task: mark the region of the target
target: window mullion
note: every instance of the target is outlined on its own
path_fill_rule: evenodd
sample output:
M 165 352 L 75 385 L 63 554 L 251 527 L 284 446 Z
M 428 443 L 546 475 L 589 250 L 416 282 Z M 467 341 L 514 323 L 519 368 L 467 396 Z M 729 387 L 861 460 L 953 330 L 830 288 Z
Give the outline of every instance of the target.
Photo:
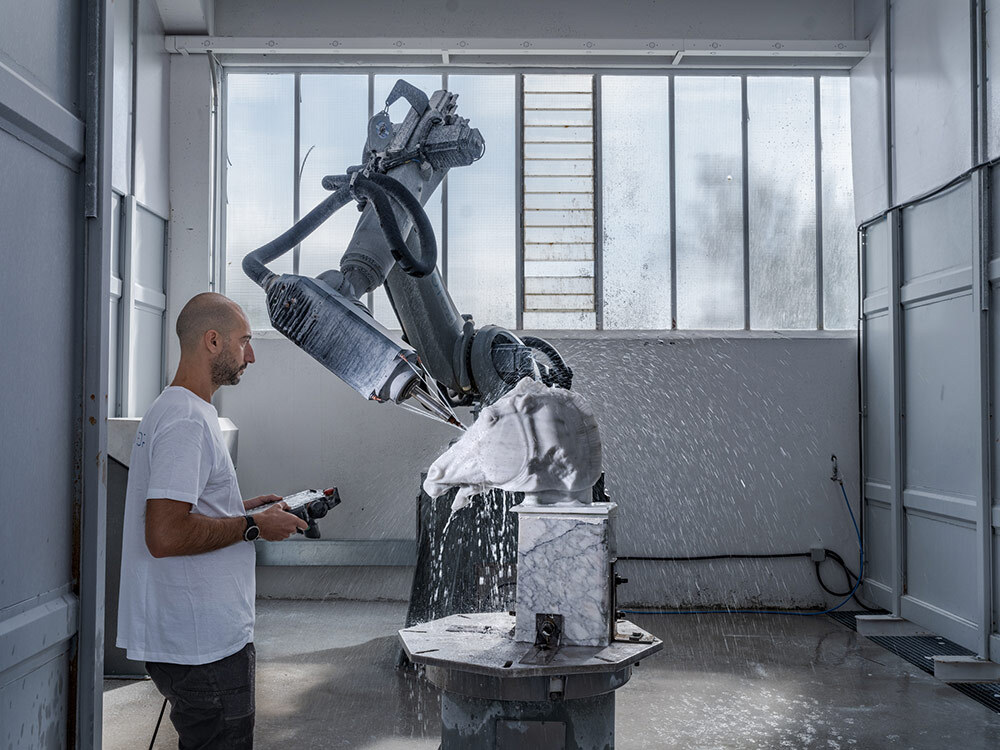
M 441 235 L 438 242 L 439 253 L 440 273 L 444 284 L 447 288 L 448 279 L 448 175 L 446 173 L 440 184 L 441 194 Z M 448 92 L 448 73 L 442 74 L 442 89 Z
M 677 329 L 678 304 L 677 297 L 677 244 L 676 235 L 677 231 L 676 208 L 675 127 L 675 79 L 670 75 L 668 82 L 668 179 L 669 211 L 670 299 L 671 311 L 670 315 L 671 329 Z
M 294 73 L 293 111 L 293 127 L 294 131 L 293 138 L 294 143 L 293 148 L 293 224 L 298 222 L 300 218 L 301 182 L 300 178 L 301 170 L 301 82 L 301 73 Z M 297 244 L 293 250 L 293 274 L 299 274 L 301 248 L 301 244 Z
M 524 246 L 524 87 L 524 77 L 523 73 L 517 73 L 515 91 L 515 126 L 516 130 L 515 151 L 517 158 L 515 177 L 516 201 L 516 281 L 515 285 L 516 303 L 516 330 L 523 330 L 524 296 L 524 261 L 525 257 Z
M 596 330 L 604 330 L 603 259 L 603 201 L 602 136 L 602 99 L 601 95 L 602 75 L 595 75 L 593 83 L 592 119 L 593 125 L 593 184 L 594 228 L 594 292 L 595 326 Z
M 823 218 L 822 148 L 821 89 L 819 76 L 815 76 L 814 81 L 814 138 L 815 160 L 815 221 L 816 243 L 816 303 L 817 307 L 816 322 L 817 330 L 824 330 L 824 288 L 823 275 L 824 271 Z
M 375 112 L 374 103 L 375 73 L 368 73 L 368 117 L 370 122 Z M 374 291 L 370 291 L 367 295 L 367 306 L 370 311 L 374 311 Z
M 749 162 L 748 149 L 748 125 L 749 121 L 747 83 L 746 75 L 741 77 L 742 135 L 742 171 L 743 175 L 742 194 L 743 254 L 743 285 L 744 329 L 749 330 L 751 326 L 750 317 L 750 245 L 749 212 L 749 186 L 750 178 L 748 166 Z

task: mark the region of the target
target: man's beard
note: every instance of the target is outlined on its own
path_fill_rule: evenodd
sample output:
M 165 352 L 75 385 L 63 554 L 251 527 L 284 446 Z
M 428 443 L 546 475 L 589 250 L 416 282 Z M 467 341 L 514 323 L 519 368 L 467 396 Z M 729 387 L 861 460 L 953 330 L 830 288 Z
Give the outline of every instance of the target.
M 212 361 L 211 370 L 211 374 L 213 385 L 217 386 L 238 384 L 243 371 L 246 365 L 238 362 L 229 349 L 225 349 Z

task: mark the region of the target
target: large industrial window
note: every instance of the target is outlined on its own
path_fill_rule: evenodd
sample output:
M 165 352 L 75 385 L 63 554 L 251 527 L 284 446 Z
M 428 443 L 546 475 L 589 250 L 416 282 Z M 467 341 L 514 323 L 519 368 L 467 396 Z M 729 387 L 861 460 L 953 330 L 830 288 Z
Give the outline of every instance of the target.
M 358 162 L 369 116 L 379 109 L 399 76 L 430 93 L 443 86 L 459 95 L 459 112 L 483 132 L 488 150 L 476 165 L 453 170 L 425 206 L 440 244 L 439 268 L 459 309 L 477 321 L 524 329 L 763 329 L 849 329 L 857 324 L 857 287 L 849 131 L 849 79 L 845 76 L 490 73 L 479 74 L 231 73 L 226 77 L 225 290 L 245 307 L 256 330 L 269 327 L 261 293 L 239 270 L 244 254 L 281 233 L 325 196 L 320 179 Z M 338 265 L 358 216 L 346 208 L 271 268 L 313 275 Z M 380 322 L 398 328 L 382 289 L 365 299 Z M 400 122 L 408 105 L 400 100 L 389 111 Z

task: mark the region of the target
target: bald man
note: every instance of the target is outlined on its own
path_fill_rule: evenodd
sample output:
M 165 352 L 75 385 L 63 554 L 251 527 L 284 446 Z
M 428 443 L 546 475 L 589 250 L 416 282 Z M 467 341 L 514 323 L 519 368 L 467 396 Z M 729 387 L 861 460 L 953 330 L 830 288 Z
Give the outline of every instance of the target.
M 249 323 L 240 306 L 220 294 L 206 293 L 193 297 L 182 310 L 175 325 L 182 352 L 175 379 L 153 403 L 140 423 L 132 450 L 125 508 L 117 643 L 132 660 L 144 661 L 155 685 L 171 703 L 170 717 L 179 735 L 179 749 L 253 747 L 255 653 L 253 643 L 255 586 L 253 538 L 280 541 L 306 526 L 274 494 L 243 501 L 230 455 L 223 441 L 211 397 L 221 385 L 236 385 L 247 366 L 255 361 Z M 245 512 L 269 502 L 276 504 L 252 517 Z

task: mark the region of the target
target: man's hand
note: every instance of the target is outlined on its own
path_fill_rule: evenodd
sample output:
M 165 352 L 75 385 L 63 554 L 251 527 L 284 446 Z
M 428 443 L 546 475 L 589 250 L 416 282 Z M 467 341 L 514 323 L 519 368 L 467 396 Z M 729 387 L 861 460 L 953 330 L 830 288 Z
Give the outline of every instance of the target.
M 306 522 L 293 514 L 287 512 L 288 507 L 284 502 L 280 502 L 252 517 L 260 529 L 260 538 L 269 541 L 282 541 L 299 530 L 305 531 L 309 526 Z
M 250 510 L 264 505 L 282 500 L 282 497 L 274 494 L 268 494 L 244 500 L 243 503 L 245 510 Z

